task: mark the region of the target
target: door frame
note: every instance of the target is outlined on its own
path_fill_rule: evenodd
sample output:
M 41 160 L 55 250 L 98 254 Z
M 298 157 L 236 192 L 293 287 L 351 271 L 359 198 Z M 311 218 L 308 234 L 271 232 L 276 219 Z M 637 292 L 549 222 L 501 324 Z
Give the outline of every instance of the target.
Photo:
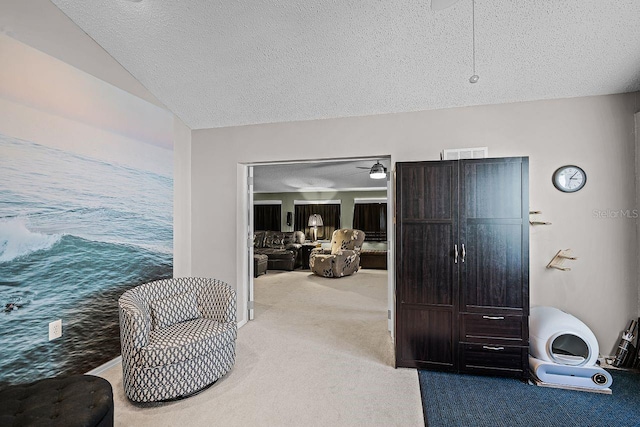
M 395 254 L 394 241 L 395 225 L 394 211 L 395 206 L 394 187 L 394 164 L 393 157 L 389 154 L 375 156 L 363 156 L 343 158 L 319 159 L 303 159 L 299 160 L 238 163 L 237 168 L 237 180 L 238 184 L 237 209 L 238 214 L 237 229 L 237 259 L 238 327 L 241 327 L 253 318 L 254 289 L 253 260 L 253 168 L 257 166 L 278 165 L 364 160 L 371 160 L 388 159 L 390 165 L 387 174 L 387 300 L 388 319 L 387 327 L 394 342 L 395 338 L 395 271 L 394 266 Z

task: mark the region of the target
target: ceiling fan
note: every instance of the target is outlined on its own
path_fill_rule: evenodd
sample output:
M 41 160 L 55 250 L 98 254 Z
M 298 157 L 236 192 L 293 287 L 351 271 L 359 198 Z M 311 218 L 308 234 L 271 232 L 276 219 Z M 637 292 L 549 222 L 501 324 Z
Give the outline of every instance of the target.
M 369 169 L 369 175 L 371 179 L 382 179 L 386 178 L 387 174 L 387 170 L 385 166 L 380 163 L 378 159 L 375 164 L 370 168 L 357 166 L 357 168 L 362 169 Z

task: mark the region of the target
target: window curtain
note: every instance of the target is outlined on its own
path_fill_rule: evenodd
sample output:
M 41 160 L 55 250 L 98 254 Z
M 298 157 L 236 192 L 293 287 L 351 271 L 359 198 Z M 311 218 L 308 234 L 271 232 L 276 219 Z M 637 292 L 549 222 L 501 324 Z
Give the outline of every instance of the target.
M 315 214 L 319 214 L 322 218 L 324 226 L 318 227 L 318 239 L 326 240 L 330 240 L 332 235 L 333 231 L 340 228 L 340 204 L 312 204 L 308 205 L 295 205 L 294 231 L 304 231 L 307 240 L 313 239 L 313 228 L 308 226 L 308 220 L 310 215 Z
M 281 231 L 281 207 L 280 203 L 275 205 L 254 205 L 254 230 Z
M 353 228 L 361 230 L 365 232 L 365 241 L 387 241 L 387 220 L 386 216 L 387 212 L 387 203 L 370 203 L 362 204 L 358 203 L 354 205 Z

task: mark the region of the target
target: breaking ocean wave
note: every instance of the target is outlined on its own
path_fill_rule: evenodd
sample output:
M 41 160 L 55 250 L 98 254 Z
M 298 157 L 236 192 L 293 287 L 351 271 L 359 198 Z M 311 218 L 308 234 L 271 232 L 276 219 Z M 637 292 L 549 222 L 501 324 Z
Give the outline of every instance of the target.
M 91 159 L 32 143 L 0 135 L 0 225 L 0 306 L 5 309 L 0 314 L 0 385 L 25 382 L 60 374 L 84 373 L 114 358 L 120 353 L 117 300 L 124 291 L 140 283 L 172 276 L 173 218 L 173 183 L 171 178 Z M 63 337 L 48 342 L 48 322 L 63 319 Z
M 26 228 L 24 219 L 18 218 L 14 218 L 7 220 L 0 220 L 0 263 L 9 262 L 23 256 L 29 255 L 31 253 L 43 250 L 48 250 L 61 240 L 62 235 L 58 234 L 47 235 L 42 233 L 32 232 Z

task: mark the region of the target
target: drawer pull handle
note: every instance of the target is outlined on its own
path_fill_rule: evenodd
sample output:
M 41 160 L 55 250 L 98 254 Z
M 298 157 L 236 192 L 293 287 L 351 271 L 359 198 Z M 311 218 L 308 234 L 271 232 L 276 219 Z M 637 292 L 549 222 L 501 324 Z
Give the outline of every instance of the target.
M 498 351 L 503 350 L 504 350 L 504 347 L 485 346 L 484 347 L 483 345 L 483 349 L 490 350 Z
M 496 320 L 503 320 L 505 319 L 504 316 L 485 316 L 487 315 L 483 316 L 483 319 Z

